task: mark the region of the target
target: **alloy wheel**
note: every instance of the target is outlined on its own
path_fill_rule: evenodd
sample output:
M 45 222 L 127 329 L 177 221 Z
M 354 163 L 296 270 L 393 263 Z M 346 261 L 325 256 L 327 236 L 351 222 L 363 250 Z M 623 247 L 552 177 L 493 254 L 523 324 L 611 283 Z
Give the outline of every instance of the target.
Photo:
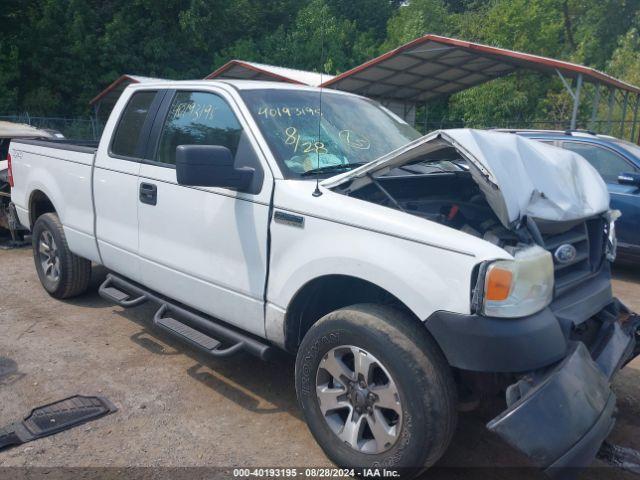
M 373 355 L 360 347 L 352 346 L 338 346 L 327 352 L 319 364 L 316 376 L 316 393 L 321 412 L 326 422 L 339 439 L 356 451 L 368 454 L 378 454 L 390 449 L 398 440 L 402 424 L 402 411 L 399 392 L 393 379 L 382 363 Z
M 57 282 L 60 277 L 60 258 L 56 243 L 50 231 L 44 229 L 40 235 L 38 246 L 38 255 L 42 270 L 47 279 L 53 282 Z

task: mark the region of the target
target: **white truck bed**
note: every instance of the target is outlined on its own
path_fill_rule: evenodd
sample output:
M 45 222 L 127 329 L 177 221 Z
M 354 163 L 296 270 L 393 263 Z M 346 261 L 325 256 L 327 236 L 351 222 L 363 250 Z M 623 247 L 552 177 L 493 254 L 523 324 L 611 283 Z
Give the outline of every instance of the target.
M 94 233 L 94 216 L 92 204 L 92 167 L 96 148 L 92 147 L 44 140 L 17 140 L 11 143 L 13 148 L 18 147 L 18 158 L 14 158 L 12 164 L 14 178 L 27 180 L 15 182 L 11 194 L 20 222 L 27 227 L 32 227 L 29 216 L 30 204 L 40 192 L 46 195 L 56 206 L 59 210 L 60 217 L 65 219 L 64 230 L 68 240 L 78 254 L 95 261 L 99 260 Z

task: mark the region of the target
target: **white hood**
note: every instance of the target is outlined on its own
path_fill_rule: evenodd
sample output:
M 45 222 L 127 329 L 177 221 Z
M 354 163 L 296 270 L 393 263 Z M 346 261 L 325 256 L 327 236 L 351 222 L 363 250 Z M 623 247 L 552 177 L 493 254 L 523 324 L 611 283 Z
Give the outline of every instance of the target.
M 321 184 L 330 189 L 351 181 L 350 191 L 369 183 L 369 174 L 381 174 L 408 163 L 429 152 L 447 146 L 453 146 L 469 163 L 471 174 L 485 195 L 488 202 L 502 223 L 509 228 L 526 216 L 551 221 L 565 221 L 585 218 L 609 210 L 609 196 L 606 186 L 599 174 L 583 157 L 575 153 L 540 142 L 509 133 L 467 129 L 437 130 L 403 147 L 357 169 L 325 180 Z

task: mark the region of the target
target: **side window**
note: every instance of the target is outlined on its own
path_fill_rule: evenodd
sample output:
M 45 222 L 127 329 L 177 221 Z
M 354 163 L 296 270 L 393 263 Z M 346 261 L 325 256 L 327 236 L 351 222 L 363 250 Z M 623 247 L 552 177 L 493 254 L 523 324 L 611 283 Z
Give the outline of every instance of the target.
M 611 183 L 616 183 L 619 174 L 631 169 L 630 165 L 618 154 L 606 148 L 592 144 L 575 142 L 563 142 L 563 148 L 570 150 L 583 156 L 601 175 L 606 182 Z
M 222 98 L 214 93 L 178 91 L 173 100 L 160 136 L 159 145 L 155 160 L 159 162 L 174 165 L 175 161 L 176 147 L 180 145 L 219 145 L 228 147 L 235 157 L 242 134 L 242 128 L 232 110 Z
M 112 154 L 128 157 L 141 157 L 140 152 L 138 152 L 139 138 L 152 103 L 157 93 L 156 91 L 141 91 L 133 94 L 126 106 L 121 116 L 115 132 L 111 147 Z

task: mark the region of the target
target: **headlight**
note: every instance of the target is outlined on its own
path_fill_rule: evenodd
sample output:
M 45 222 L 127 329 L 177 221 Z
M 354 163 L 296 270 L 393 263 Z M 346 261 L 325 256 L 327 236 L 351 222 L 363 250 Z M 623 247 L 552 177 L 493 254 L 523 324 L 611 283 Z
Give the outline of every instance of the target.
M 482 289 L 481 298 L 477 298 L 481 313 L 486 316 L 503 317 L 520 317 L 532 314 L 545 308 L 552 301 L 554 284 L 554 274 L 553 261 L 550 253 L 539 246 L 534 246 L 516 252 L 514 260 L 500 260 L 490 263 L 484 270 L 484 277 L 479 279 L 478 286 Z

